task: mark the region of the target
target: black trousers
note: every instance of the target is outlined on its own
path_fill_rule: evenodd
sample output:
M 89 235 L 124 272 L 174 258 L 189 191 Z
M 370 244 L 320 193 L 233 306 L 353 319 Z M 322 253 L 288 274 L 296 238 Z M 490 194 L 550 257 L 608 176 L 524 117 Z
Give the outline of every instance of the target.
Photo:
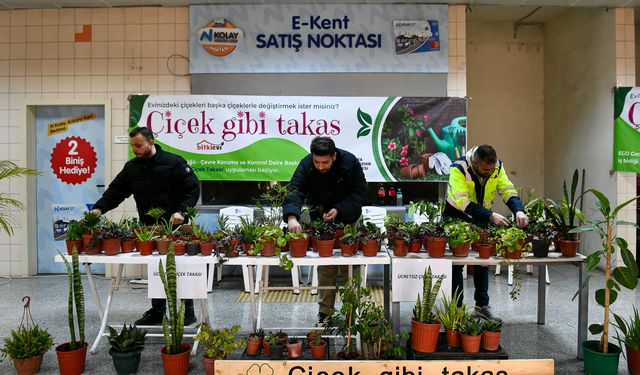
M 166 307 L 166 300 L 164 299 L 152 299 L 152 308 L 158 312 L 164 314 Z M 185 303 L 185 316 L 189 316 L 194 314 L 194 303 L 192 299 L 187 299 L 183 300 Z

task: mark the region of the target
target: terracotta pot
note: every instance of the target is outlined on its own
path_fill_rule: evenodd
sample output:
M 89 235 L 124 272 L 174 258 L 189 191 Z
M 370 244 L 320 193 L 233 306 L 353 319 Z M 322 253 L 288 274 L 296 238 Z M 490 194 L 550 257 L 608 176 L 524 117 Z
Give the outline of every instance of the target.
M 562 256 L 569 257 L 575 257 L 577 254 L 577 252 L 580 242 L 579 240 L 574 241 L 562 239 L 559 239 L 558 241 L 560 249 Z
M 209 358 L 203 355 L 203 359 L 205 370 L 205 374 L 208 375 L 214 375 L 215 373 L 215 359 Z
M 14 366 L 16 370 L 19 375 L 31 375 L 39 372 L 42 362 L 43 358 L 43 354 L 25 359 L 12 359 Z
M 177 256 L 181 256 L 185 254 L 186 252 L 186 245 L 184 242 L 180 241 L 181 242 L 174 242 L 174 254 Z
M 446 245 L 449 238 L 443 237 L 427 237 L 426 242 L 426 248 L 428 253 L 430 257 L 437 258 L 444 257 L 445 253 Z
M 333 250 L 334 240 L 319 240 L 318 238 L 317 243 L 317 249 L 320 257 L 329 257 L 333 255 Z
M 78 254 L 82 253 L 83 251 L 83 241 L 81 240 L 65 240 L 66 246 L 67 251 L 68 255 L 72 255 L 73 247 L 76 247 Z
M 268 241 L 263 243 L 263 248 L 261 251 L 260 255 L 264 257 L 270 257 L 275 256 L 275 249 L 276 245 L 275 241 Z
M 480 243 L 476 245 L 476 248 L 479 254 L 479 258 L 485 259 L 490 258 L 492 249 L 492 245 L 490 244 L 480 244 Z
M 427 353 L 435 352 L 437 345 L 441 323 L 436 321 L 433 323 L 422 323 L 418 322 L 413 318 L 411 324 L 412 329 L 411 336 L 413 350 L 420 352 Z
M 108 239 L 104 239 L 102 240 L 102 244 L 105 255 L 117 255 L 121 253 L 121 245 L 122 239 L 120 238 L 112 238 Z
M 505 252 L 505 258 L 512 259 L 518 259 L 522 258 L 522 250 L 515 250 L 517 251 Z
M 268 340 L 264 340 L 263 343 L 264 354 L 267 358 L 268 357 L 272 354 L 271 353 L 269 342 Z
M 153 251 L 153 241 L 145 241 L 135 240 L 136 249 L 139 251 L 141 256 L 147 256 L 152 255 Z
M 498 351 L 499 347 L 501 332 L 495 332 L 483 331 L 481 336 L 482 348 L 488 351 Z
M 96 255 L 101 253 L 101 241 L 98 239 L 94 241 L 94 246 L 90 248 L 91 247 L 89 247 L 93 238 L 93 234 L 89 233 L 87 233 L 82 235 L 85 254 L 90 255 Z
M 463 352 L 468 353 L 476 353 L 480 351 L 481 340 L 482 336 L 480 335 L 474 336 L 470 336 L 465 334 L 461 334 L 462 342 L 462 348 Z
M 317 237 L 313 236 L 309 236 L 311 237 L 309 238 L 312 250 L 312 251 L 317 252 Z
M 422 243 L 418 240 L 414 240 L 416 241 L 412 241 L 409 245 L 409 251 L 413 253 L 419 253 L 421 249 L 422 245 Z
M 257 355 L 260 351 L 262 344 L 259 340 L 247 340 L 246 349 L 247 356 L 248 355 Z
M 447 346 L 453 348 L 459 348 L 461 345 L 461 335 L 459 331 L 457 330 L 445 329 L 445 335 L 447 342 Z
M 211 256 L 213 251 L 214 245 L 214 243 L 212 242 L 201 242 L 200 245 L 200 254 L 204 256 Z
M 310 346 L 312 359 L 317 360 L 325 359 L 326 355 L 326 352 L 327 344 L 325 340 L 321 341 L 320 345 L 315 346 L 317 345 L 311 344 Z
M 302 342 L 299 341 L 299 342 L 291 344 L 290 343 L 286 344 L 287 349 L 289 358 L 291 359 L 296 358 L 298 358 L 302 356 Z
M 84 372 L 85 367 L 86 353 L 88 344 L 86 343 L 78 349 L 72 351 L 68 351 L 69 343 L 64 343 L 55 348 L 61 375 L 78 375 Z
M 167 375 L 187 375 L 189 368 L 189 360 L 191 345 L 187 344 L 181 344 L 182 351 L 177 354 L 167 354 L 166 350 L 166 346 L 161 348 L 161 352 L 163 364 L 164 374 Z
M 158 252 L 158 254 L 163 255 L 167 255 L 171 240 L 166 239 L 168 240 L 156 240 L 155 243 L 156 248 Z M 174 247 L 174 251 L 175 253 L 175 249 Z
M 121 249 L 122 253 L 128 253 L 132 252 L 135 247 L 135 241 L 132 239 L 123 239 L 122 243 L 121 244 Z
M 458 257 L 466 257 L 469 255 L 470 247 L 470 241 L 461 244 L 456 247 L 452 247 L 450 244 L 449 246 L 451 250 L 453 256 Z
M 393 251 L 394 256 L 398 257 L 402 257 L 407 256 L 409 247 L 407 241 L 403 240 L 394 239 L 394 241 L 396 245 Z
M 425 169 L 423 164 L 415 165 L 417 164 L 413 164 L 402 167 L 400 170 L 400 174 L 404 177 L 410 179 L 412 179 L 421 178 L 425 176 Z
M 341 244 L 340 247 L 341 251 L 341 255 L 344 257 L 350 257 L 356 254 L 358 245 L 357 244 L 349 245 Z
M 429 166 L 429 158 L 434 154 L 432 153 L 426 153 L 421 155 L 422 163 L 424 171 L 428 171 L 430 169 Z
M 291 257 L 305 257 L 308 249 L 308 239 L 304 238 L 294 239 L 293 238 L 289 240 L 289 249 Z
M 340 240 L 344 234 L 344 229 L 342 228 L 338 228 L 336 231 L 336 236 L 334 242 L 334 247 L 335 249 L 339 249 L 340 247 Z
M 369 257 L 373 257 L 377 256 L 377 254 L 380 248 L 380 244 L 375 240 L 368 240 L 364 245 L 362 251 L 363 251 L 363 255 Z
M 360 354 L 357 352 L 351 352 L 341 351 L 336 354 L 336 359 L 343 360 L 356 360 L 360 358 Z
M 252 256 L 253 255 L 249 253 L 253 250 L 254 244 L 252 244 L 242 243 L 242 247 L 243 251 L 246 255 L 248 255 Z
M 631 375 L 640 375 L 640 351 L 635 350 L 625 345 L 626 347 L 628 370 Z

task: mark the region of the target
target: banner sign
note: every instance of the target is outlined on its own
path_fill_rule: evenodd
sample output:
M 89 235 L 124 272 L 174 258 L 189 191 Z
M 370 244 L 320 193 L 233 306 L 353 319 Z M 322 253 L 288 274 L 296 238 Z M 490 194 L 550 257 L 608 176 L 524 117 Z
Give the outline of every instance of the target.
M 241 4 L 235 5 L 190 5 L 190 73 L 263 73 L 318 72 L 417 72 L 446 73 L 448 69 L 448 4 L 269 4 L 263 5 Z
M 206 263 L 204 263 L 196 257 L 184 257 L 175 257 L 176 261 L 177 285 L 177 297 L 181 299 L 207 299 L 207 279 Z M 150 259 L 147 265 L 148 283 L 148 298 L 154 298 L 165 299 L 166 297 L 161 279 L 159 273 L 159 262 L 161 259 L 166 271 L 166 256 L 159 256 Z
M 394 97 L 292 97 L 203 95 L 181 96 L 161 96 L 135 95 L 130 98 L 130 128 L 147 127 L 155 133 L 156 141 L 164 150 L 184 156 L 200 180 L 289 181 L 300 160 L 307 155 L 312 139 L 317 136 L 330 136 L 339 148 L 347 150 L 359 158 L 368 182 L 396 181 L 447 181 L 451 162 L 465 153 L 467 128 L 466 98 Z
M 62 241 L 66 239 L 67 232 L 69 223 L 72 221 L 80 221 L 83 215 L 87 210 L 86 205 L 80 204 L 51 204 L 52 212 L 53 238 L 56 241 Z
M 325 360 L 321 361 L 289 360 L 270 360 L 249 359 L 245 360 L 215 360 L 215 375 L 237 374 L 250 375 L 472 375 L 554 375 L 554 361 L 550 359 L 491 360 L 416 360 L 404 361 L 394 360 L 390 361 L 370 360 Z
M 392 302 L 416 302 L 418 293 L 422 294 L 423 286 L 423 277 L 428 267 L 431 267 L 433 282 L 440 276 L 444 276 L 437 299 L 437 301 L 441 300 L 444 295 L 450 298 L 452 285 L 452 261 L 447 259 L 424 259 L 402 258 L 392 258 Z
M 640 173 L 640 87 L 621 87 L 615 89 L 614 114 L 614 147 L 613 164 L 616 171 Z

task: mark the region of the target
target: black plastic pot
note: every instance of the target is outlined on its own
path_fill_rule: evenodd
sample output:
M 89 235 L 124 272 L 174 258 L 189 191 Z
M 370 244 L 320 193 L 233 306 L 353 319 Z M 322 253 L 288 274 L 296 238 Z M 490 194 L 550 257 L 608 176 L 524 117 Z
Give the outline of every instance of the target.
M 199 244 L 197 243 L 187 243 L 186 246 L 186 251 L 188 255 L 192 256 L 197 255 L 200 253 Z
M 284 344 L 279 344 L 275 345 L 271 344 L 269 345 L 270 349 L 270 358 L 273 359 L 282 359 L 283 357 Z
M 533 253 L 534 257 L 541 258 L 547 257 L 548 255 L 550 243 L 546 241 L 533 239 L 531 242 L 532 242 Z
M 109 349 L 109 353 L 112 357 L 116 371 L 119 375 L 126 375 L 136 373 L 138 369 L 141 357 L 141 351 L 129 352 L 123 353 L 115 352 Z

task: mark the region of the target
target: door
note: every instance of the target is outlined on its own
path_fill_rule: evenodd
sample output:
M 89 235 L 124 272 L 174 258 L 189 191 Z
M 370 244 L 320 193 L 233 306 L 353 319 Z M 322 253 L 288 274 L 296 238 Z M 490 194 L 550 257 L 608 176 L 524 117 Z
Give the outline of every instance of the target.
M 58 251 L 66 252 L 65 241 L 66 227 L 70 220 L 79 220 L 83 212 L 90 210 L 93 203 L 101 196 L 105 182 L 104 144 L 105 132 L 105 105 L 44 105 L 36 107 L 36 168 L 43 173 L 37 180 L 36 186 L 37 234 L 37 264 L 38 273 L 66 273 L 65 264 L 53 262 Z M 93 272 L 104 273 L 104 265 L 93 265 Z

